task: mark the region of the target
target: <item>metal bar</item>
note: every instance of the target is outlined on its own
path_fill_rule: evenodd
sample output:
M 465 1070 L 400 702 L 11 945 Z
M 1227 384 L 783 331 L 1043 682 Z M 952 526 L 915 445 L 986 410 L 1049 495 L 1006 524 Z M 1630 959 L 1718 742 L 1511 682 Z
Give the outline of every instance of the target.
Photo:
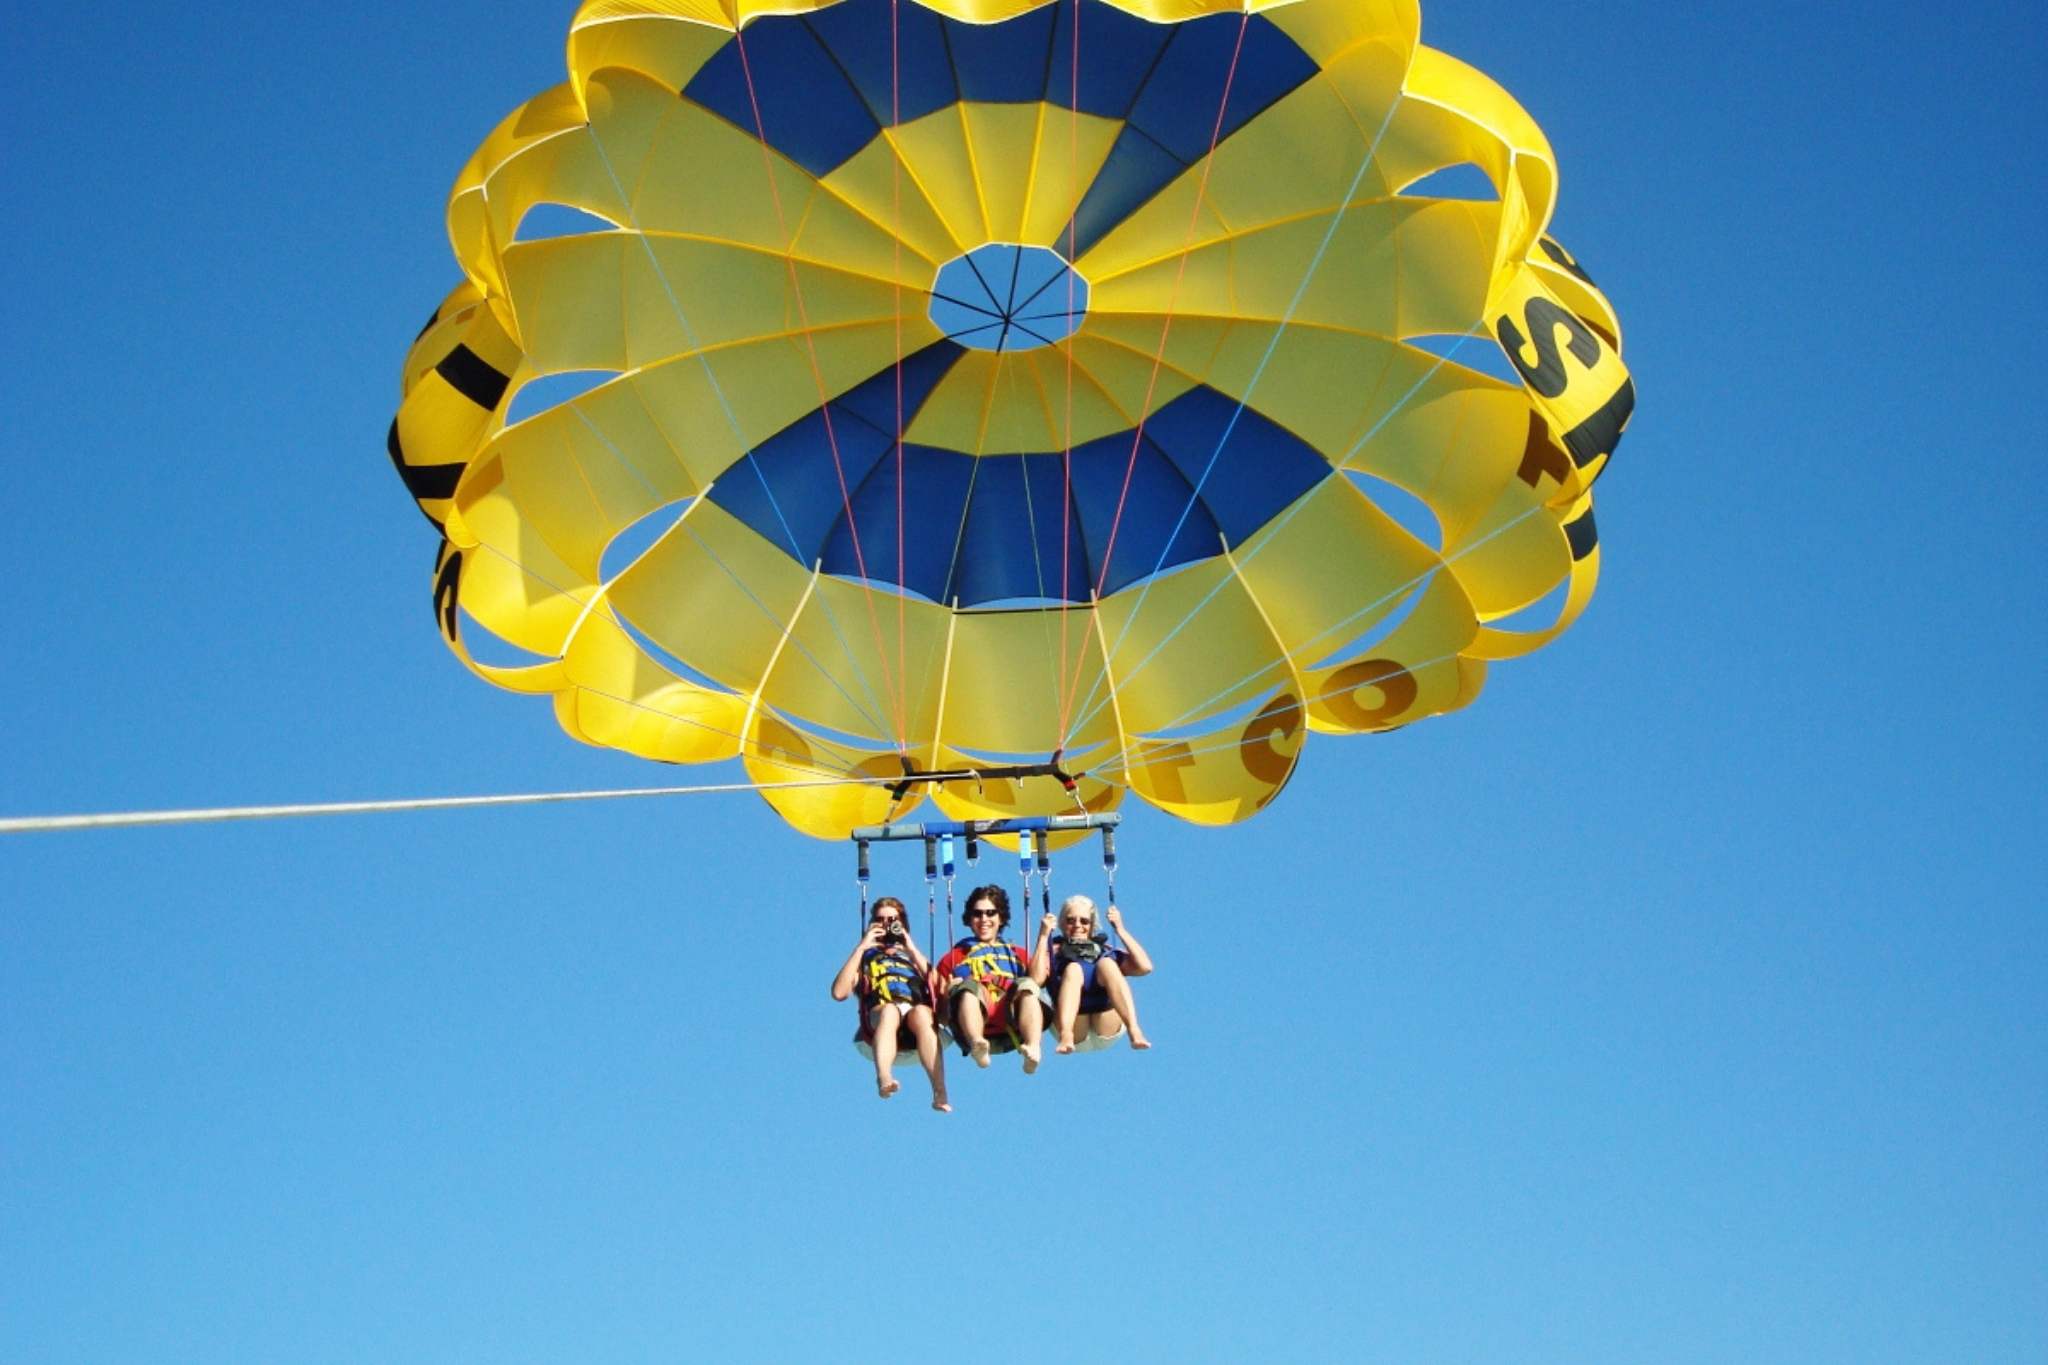
M 1114 827 L 1122 821 L 1118 811 L 1077 815 L 1021 817 L 961 822 L 931 822 L 869 826 L 855 829 L 850 837 L 857 841 L 883 842 L 915 840 L 972 834 L 976 836 L 1043 831 L 1055 832 L 1076 831 Z
M 905 759 L 906 771 L 901 779 L 891 781 L 890 789 L 893 799 L 901 800 L 911 787 L 920 783 L 948 783 L 972 780 L 978 784 L 989 779 L 1026 778 L 1040 776 L 1054 776 L 1070 793 L 1076 791 L 1079 775 L 1069 774 L 1060 762 L 1018 765 L 995 765 L 986 767 L 932 771 L 916 771 Z

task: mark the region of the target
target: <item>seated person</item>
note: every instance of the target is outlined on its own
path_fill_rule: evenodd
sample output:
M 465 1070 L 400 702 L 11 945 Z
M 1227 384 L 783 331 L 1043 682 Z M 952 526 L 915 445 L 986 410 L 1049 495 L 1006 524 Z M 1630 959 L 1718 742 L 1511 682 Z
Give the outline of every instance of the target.
M 938 989 L 945 991 L 947 1016 L 960 1047 L 979 1067 L 988 1067 L 992 1051 L 1021 1052 L 1025 1074 L 1033 1074 L 1040 1064 L 1043 1008 L 1030 968 L 1030 956 L 1023 947 L 999 937 L 1011 918 L 1007 893 L 997 885 L 977 887 L 966 898 L 963 922 L 970 930 L 937 964 Z
M 929 965 L 909 936 L 902 903 L 891 896 L 876 900 L 862 937 L 835 978 L 831 988 L 832 998 L 842 1001 L 858 993 L 861 1022 L 854 1038 L 872 1049 L 880 1098 L 888 1099 L 901 1088 L 890 1072 L 906 1033 L 931 1081 L 934 1109 L 950 1113 L 939 1041 L 930 1002 Z
M 1116 907 L 1108 910 L 1108 920 L 1125 946 L 1112 949 L 1107 935 L 1097 928 L 1095 904 L 1087 896 L 1075 895 L 1062 902 L 1055 933 L 1055 917 L 1045 915 L 1032 959 L 1032 976 L 1042 984 L 1050 981 L 1055 991 L 1056 1052 L 1066 1055 L 1076 1050 L 1077 1042 L 1094 1036 L 1108 1042 L 1128 1028 L 1132 1049 L 1143 1050 L 1151 1046 L 1140 1029 L 1128 979 L 1148 975 L 1154 968 L 1145 950 L 1125 926 Z

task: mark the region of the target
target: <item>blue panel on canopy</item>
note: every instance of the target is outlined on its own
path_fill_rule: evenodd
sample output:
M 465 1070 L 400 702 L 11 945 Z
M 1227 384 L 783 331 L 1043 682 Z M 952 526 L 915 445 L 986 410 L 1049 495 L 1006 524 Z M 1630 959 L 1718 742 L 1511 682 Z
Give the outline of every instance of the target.
M 1105 118 L 1124 119 L 1147 76 L 1174 31 L 1173 26 L 1148 21 L 1095 0 L 1084 0 L 1080 7 L 1079 29 L 1082 41 L 1075 53 L 1074 5 L 1067 3 L 1053 5 L 1057 16 L 1045 99 L 1052 104 Z
M 1090 184 L 1067 229 L 1059 234 L 1054 246 L 1076 260 L 1184 171 L 1185 165 L 1155 141 L 1127 124 L 1120 132 L 1106 160 Z
M 957 345 L 942 339 L 903 358 L 899 367 L 883 371 L 835 400 L 835 406 L 843 408 L 867 422 L 886 431 L 899 430 L 898 415 L 905 428 L 943 376 L 964 353 Z M 900 367 L 900 391 L 896 376 Z
M 1331 471 L 1325 459 L 1298 437 L 1256 411 L 1206 387 L 1197 387 L 1153 414 L 1146 424 L 1146 434 L 1200 494 L 1233 549 Z
M 1082 544 L 1066 498 L 1059 455 L 983 457 L 985 467 L 977 471 L 961 550 L 954 574 L 954 593 L 963 605 L 1018 599 L 1085 600 L 1089 584 Z M 1066 582 L 1062 586 L 1063 530 L 1066 538 Z
M 1074 44 L 1077 4 L 1063 0 L 988 26 L 944 18 L 919 5 L 877 0 L 843 0 L 806 15 L 764 15 L 707 61 L 682 93 L 751 134 L 761 131 L 770 145 L 821 178 L 866 146 L 883 126 L 914 121 L 961 99 L 993 103 L 1048 102 L 1108 118 L 1127 118 L 1145 139 L 1120 148 L 1087 193 L 1076 226 L 1084 249 L 1208 151 L 1212 138 L 1226 137 L 1316 72 L 1314 61 L 1264 16 L 1210 15 L 1173 24 L 1153 24 L 1095 0 L 1078 0 L 1079 49 Z M 1229 98 L 1219 129 L 1217 111 L 1228 82 Z
M 962 351 L 950 342 L 938 342 L 873 377 L 825 407 L 812 412 L 772 436 L 722 474 L 710 490 L 710 500 L 809 568 L 819 560 L 834 527 L 843 521 L 846 501 L 841 489 L 852 490 L 894 449 L 899 367 L 906 423 Z
M 1198 386 L 1152 414 L 1141 440 L 1129 430 L 1079 445 L 1067 461 L 1059 452 L 982 456 L 923 446 L 904 446 L 900 469 L 887 433 L 894 425 L 896 378 L 891 369 L 831 405 L 840 458 L 836 469 L 819 414 L 813 413 L 762 444 L 752 465 L 735 466 L 713 487 L 711 499 L 808 567 L 822 558 L 825 572 L 903 588 L 929 600 L 966 606 L 1023 599 L 1084 601 L 1236 546 L 1331 474 L 1328 464 L 1298 437 L 1216 391 Z M 908 422 L 959 349 L 941 342 L 904 362 L 904 414 Z
M 1145 577 L 1214 556 L 1222 546 L 1214 518 L 1194 497 L 1191 485 L 1149 438 L 1149 432 L 1133 450 L 1133 432 L 1118 433 L 1077 447 L 1074 453 L 1074 486 L 1080 517 L 1093 552 L 1090 583 L 1099 583 L 1102 594 L 1112 593 Z M 1105 574 L 1101 560 L 1106 552 L 1110 561 Z
M 682 91 L 683 96 L 728 120 L 751 136 L 758 136 L 815 176 L 824 176 L 866 146 L 881 130 L 875 116 L 810 28 L 798 19 L 753 23 L 713 55 Z
M 726 471 L 711 489 L 710 500 L 757 531 L 808 568 L 815 563 L 830 532 L 843 516 L 838 472 L 843 469 L 849 485 L 863 477 L 894 447 L 888 433 L 839 411 L 828 429 L 824 410 L 814 410 Z
M 947 18 L 945 26 L 961 100 L 991 103 L 1037 103 L 1045 97 L 1057 4 L 1031 11 L 994 25 L 971 24 Z
M 1314 60 L 1268 19 L 1210 15 L 1171 26 L 1169 41 L 1145 76 L 1112 152 L 1085 195 L 1070 228 L 1075 256 L 1084 252 L 1227 137 L 1318 72 Z
M 860 93 L 876 122 L 882 126 L 911 122 L 956 102 L 959 97 L 945 35 L 945 21 L 935 12 L 915 3 L 892 5 L 889 0 L 845 0 L 797 19 L 756 20 L 749 33 L 771 23 L 800 22 L 808 25 Z M 892 53 L 892 9 L 894 16 L 894 49 Z
M 905 444 L 903 451 L 900 522 L 897 470 L 894 455 L 879 462 L 853 495 L 854 523 L 859 529 L 861 556 L 855 556 L 852 534 L 843 520 L 834 527 L 824 551 L 824 571 L 858 578 L 863 560 L 874 582 L 899 585 L 933 602 L 949 601 L 956 557 L 963 543 L 964 514 L 981 462 L 959 452 Z M 903 533 L 899 558 L 899 526 Z
M 1290 38 L 1264 17 L 1254 16 L 1247 22 L 1230 15 L 1209 15 L 1179 24 L 1128 115 L 1131 123 L 1188 164 L 1208 154 L 1212 141 L 1222 141 L 1274 102 L 1317 73 L 1316 63 Z M 1229 97 L 1219 125 L 1219 107 L 1227 85 Z

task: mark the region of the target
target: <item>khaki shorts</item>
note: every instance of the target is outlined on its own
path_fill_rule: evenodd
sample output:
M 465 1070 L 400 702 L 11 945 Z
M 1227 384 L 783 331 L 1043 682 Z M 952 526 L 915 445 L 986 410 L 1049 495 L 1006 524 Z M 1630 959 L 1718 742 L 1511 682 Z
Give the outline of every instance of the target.
M 985 1038 L 997 1054 L 1013 1050 L 1017 1043 L 1015 1016 L 1017 1004 L 1027 994 L 1039 999 L 1043 1008 L 1050 1008 L 1043 993 L 1029 978 L 1018 978 L 1004 994 L 991 1005 L 981 984 L 970 980 L 956 980 L 950 983 L 947 992 L 946 1020 L 965 1053 L 968 1046 L 958 1026 L 958 1002 L 961 995 L 971 994 L 982 1000 L 985 1008 Z

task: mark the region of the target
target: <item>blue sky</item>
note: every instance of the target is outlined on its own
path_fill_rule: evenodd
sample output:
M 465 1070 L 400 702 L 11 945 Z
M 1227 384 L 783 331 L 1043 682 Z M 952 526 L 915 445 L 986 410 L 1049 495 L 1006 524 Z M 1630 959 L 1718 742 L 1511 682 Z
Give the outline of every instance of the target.
M 1161 968 L 1140 996 L 1157 1049 L 954 1077 L 958 1114 L 875 1100 L 825 987 L 852 930 L 848 857 L 790 834 L 749 796 L 0 840 L 0 1357 L 19 1362 L 890 1360 L 938 1349 L 1058 1351 L 1061 1305 L 1085 1295 L 1086 1351 L 1113 1360 L 2036 1362 L 2048 1353 L 2048 1088 L 2042 463 L 2044 38 L 2033 6 L 1426 4 L 1424 37 L 1498 77 L 1546 127 L 1564 166 L 1558 231 L 1618 303 L 1643 406 L 1600 492 L 1605 579 L 1589 615 L 1558 645 L 1496 672 L 1481 706 L 1382 738 L 1315 743 L 1286 799 L 1251 826 L 1209 833 L 1134 814 L 1120 889 Z M 569 5 L 8 7 L 0 83 L 0 346 L 0 813 L 628 786 L 674 776 L 563 739 L 544 704 L 491 691 L 448 659 L 427 616 L 432 540 L 382 453 L 404 345 L 455 277 L 439 209 L 459 163 L 504 111 L 559 78 Z

